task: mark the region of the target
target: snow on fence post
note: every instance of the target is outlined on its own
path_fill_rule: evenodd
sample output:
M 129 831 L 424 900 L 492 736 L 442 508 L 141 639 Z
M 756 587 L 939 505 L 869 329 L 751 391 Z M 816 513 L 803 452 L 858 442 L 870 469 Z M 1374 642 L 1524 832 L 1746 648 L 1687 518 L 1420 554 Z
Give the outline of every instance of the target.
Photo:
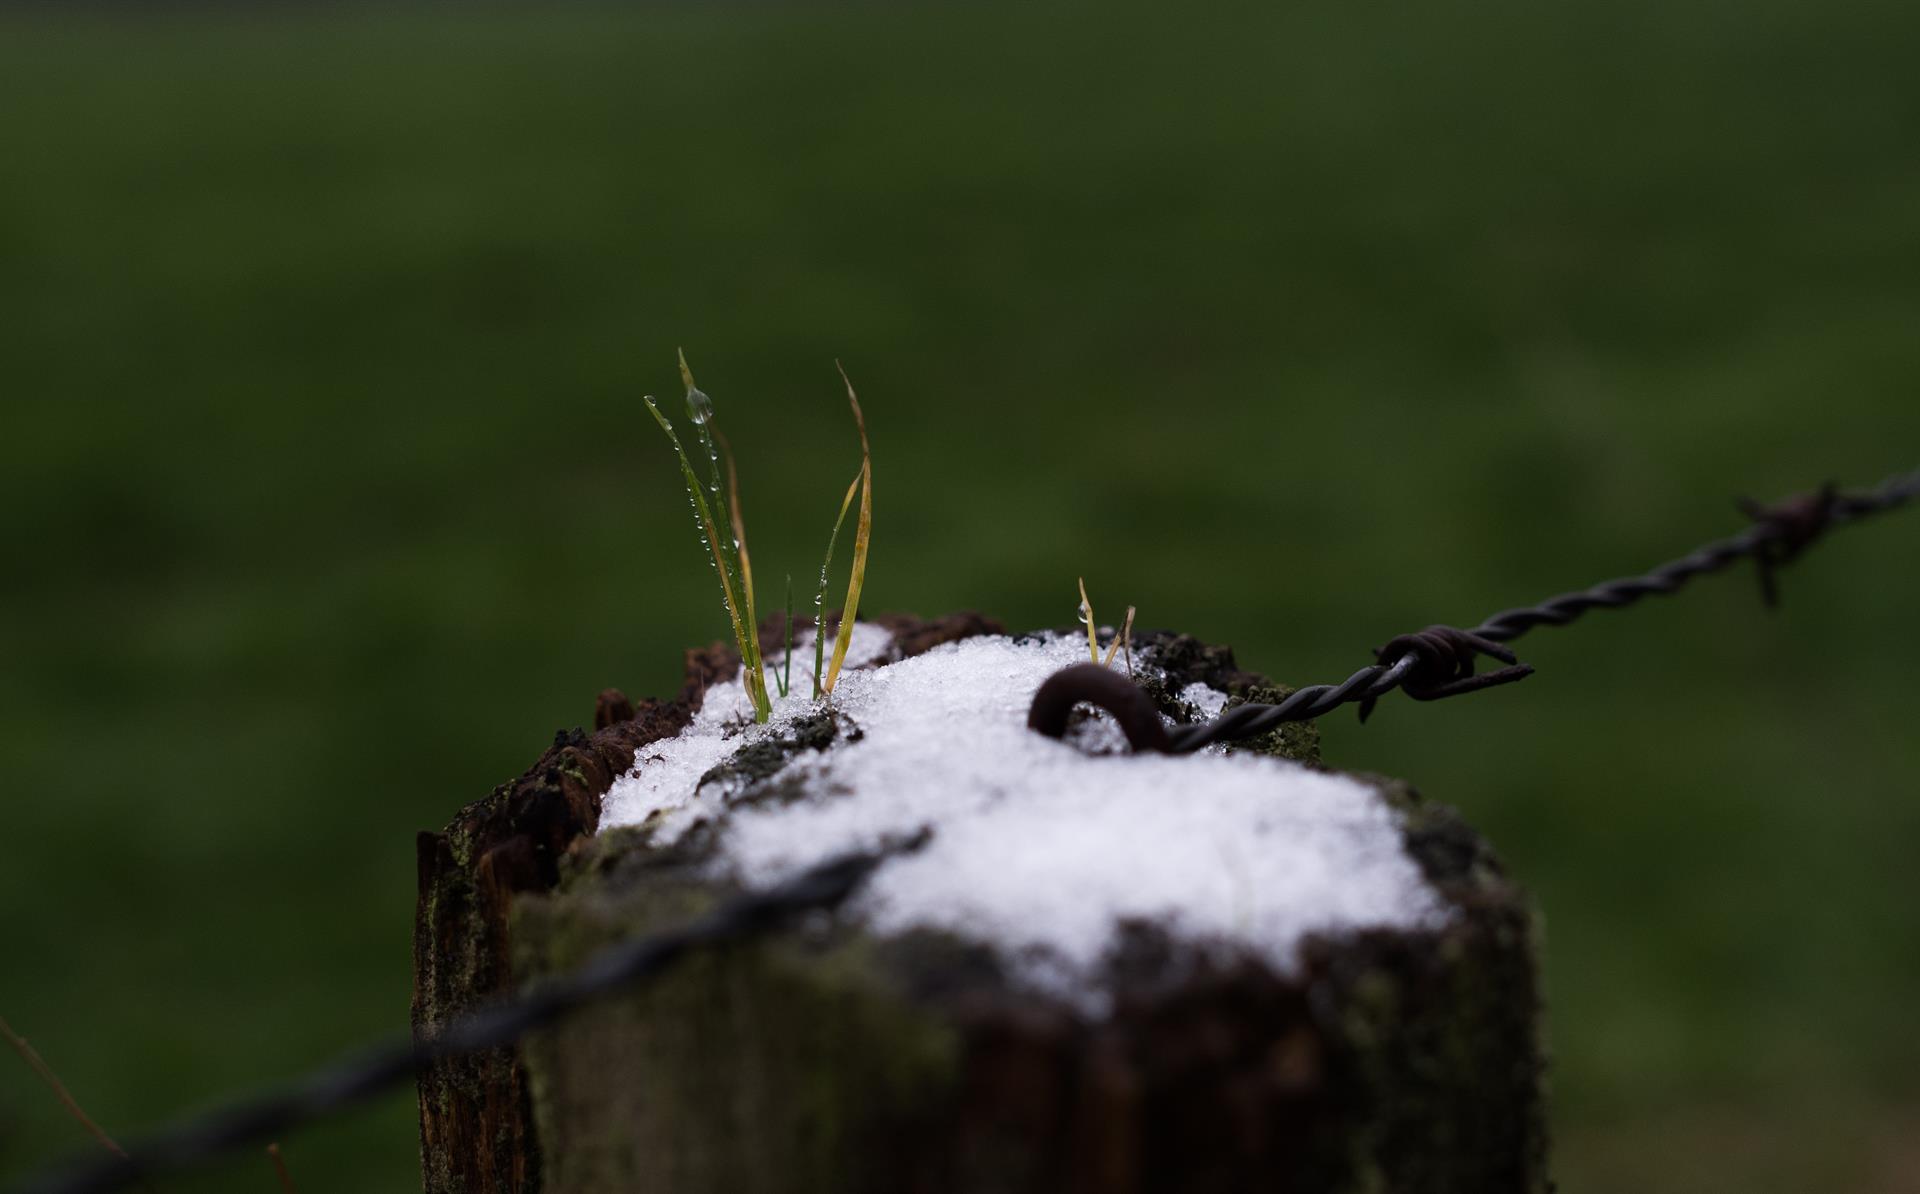
M 837 849 L 931 830 L 922 847 L 886 863 L 847 909 L 762 941 L 690 957 L 663 978 L 599 1002 L 515 1048 L 438 1067 L 420 1080 L 423 1165 L 429 1194 L 480 1189 L 551 1194 L 819 1191 L 1126 1193 L 1239 1190 L 1532 1192 L 1547 1189 L 1531 909 L 1481 839 L 1453 813 L 1394 782 L 1320 772 L 1312 726 L 1292 726 L 1234 757 L 1121 757 L 1112 728 L 1091 717 L 1062 744 L 1025 733 L 1022 693 L 1085 647 L 1084 635 L 1002 637 L 985 619 L 962 615 L 930 622 L 896 617 L 855 633 L 868 667 L 846 673 L 827 713 L 795 690 L 764 729 L 741 726 L 736 661 L 719 648 L 689 654 L 688 683 L 675 702 L 638 702 L 633 719 L 562 737 L 525 776 L 464 810 L 444 834 L 422 834 L 415 1001 L 417 1032 L 536 975 L 569 971 L 601 947 L 689 920 L 746 884 L 759 886 Z M 1208 715 L 1224 700 L 1276 700 L 1268 682 L 1191 637 L 1137 636 L 1138 676 L 1175 720 Z

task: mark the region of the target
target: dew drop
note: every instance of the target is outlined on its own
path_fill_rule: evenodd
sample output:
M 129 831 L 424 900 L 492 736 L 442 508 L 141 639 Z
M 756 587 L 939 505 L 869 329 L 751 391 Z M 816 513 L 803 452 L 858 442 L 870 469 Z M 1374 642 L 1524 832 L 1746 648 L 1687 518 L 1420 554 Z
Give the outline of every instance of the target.
M 704 425 L 712 418 L 713 410 L 711 400 L 705 393 L 697 388 L 689 388 L 686 399 L 689 417 L 697 425 Z

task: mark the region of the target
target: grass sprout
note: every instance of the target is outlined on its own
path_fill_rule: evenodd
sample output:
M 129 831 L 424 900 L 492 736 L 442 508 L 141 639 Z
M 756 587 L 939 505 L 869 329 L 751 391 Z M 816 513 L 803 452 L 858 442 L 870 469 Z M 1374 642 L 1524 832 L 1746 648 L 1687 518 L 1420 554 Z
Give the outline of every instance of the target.
M 707 476 L 704 482 L 677 430 L 650 396 L 642 400 L 676 452 L 703 547 L 711 554 L 731 630 L 742 661 L 742 679 L 754 707 L 754 721 L 765 723 L 772 713 L 759 638 L 759 625 L 751 560 L 744 524 L 738 472 L 731 446 L 717 426 L 711 398 L 698 388 L 683 351 L 678 358 L 696 447 L 705 455 Z M 861 464 L 842 501 L 830 536 L 815 599 L 815 651 L 813 691 L 815 699 L 831 693 L 848 653 L 871 548 L 871 450 L 862 407 L 843 367 L 840 371 L 861 442 Z M 825 595 L 839 535 L 857 492 L 860 498 L 848 591 L 829 663 L 825 650 Z M 790 695 L 792 680 L 793 630 L 792 576 L 785 576 L 784 659 L 773 680 L 780 698 Z
M 1086 626 L 1090 660 L 1101 666 L 1110 667 L 1116 654 L 1124 650 L 1129 677 L 1133 675 L 1130 643 L 1131 631 L 1137 608 L 1129 604 L 1122 627 L 1115 635 L 1103 658 L 1098 648 L 1096 625 L 1092 608 L 1083 577 L 1077 581 L 1080 595 L 1079 621 Z
M 861 441 L 862 463 L 859 477 L 860 503 L 847 598 L 837 630 L 833 657 L 823 684 L 824 693 L 831 694 L 850 646 L 852 628 L 856 621 L 860 596 L 864 581 L 871 539 L 871 451 L 863 412 L 852 384 L 843 366 L 836 362 L 842 377 Z M 841 517 L 845 516 L 844 500 Z M 816 640 L 820 630 L 816 626 Z

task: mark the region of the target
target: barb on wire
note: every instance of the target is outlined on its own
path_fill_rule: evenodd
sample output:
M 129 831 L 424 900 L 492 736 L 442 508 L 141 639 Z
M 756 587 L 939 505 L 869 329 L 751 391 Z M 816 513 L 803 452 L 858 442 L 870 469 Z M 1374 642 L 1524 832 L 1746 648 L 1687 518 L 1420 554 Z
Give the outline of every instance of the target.
M 1348 703 L 1358 703 L 1363 721 L 1380 697 L 1399 688 L 1415 700 L 1444 699 L 1523 679 L 1533 671 L 1503 646 L 1539 625 L 1565 626 L 1591 610 L 1626 608 L 1650 596 L 1674 594 L 1691 581 L 1749 557 L 1756 561 L 1763 598 L 1771 607 L 1777 600 L 1777 570 L 1793 561 L 1831 529 L 1904 506 L 1920 495 L 1920 469 L 1891 478 L 1860 494 L 1843 494 L 1831 485 L 1768 506 L 1746 499 L 1740 504 L 1754 524 L 1738 534 L 1706 544 L 1643 575 L 1608 580 L 1582 590 L 1559 594 L 1532 605 L 1499 611 L 1469 630 L 1440 625 L 1397 637 L 1376 651 L 1377 663 L 1356 671 L 1340 684 L 1302 687 L 1277 704 L 1246 704 L 1228 710 L 1212 721 L 1165 731 L 1161 737 L 1128 730 L 1133 748 L 1189 753 L 1212 743 L 1252 737 L 1287 722 L 1316 719 Z M 1028 724 L 1037 731 L 1059 737 L 1075 702 L 1093 703 L 1116 713 L 1125 702 L 1082 666 L 1052 676 L 1036 695 Z M 1476 674 L 1475 656 L 1492 656 L 1508 666 Z
M 687 925 L 604 949 L 575 972 L 536 983 L 524 991 L 452 1022 L 431 1038 L 419 1041 L 394 1041 L 312 1073 L 278 1092 L 228 1105 L 128 1145 L 122 1155 L 79 1163 L 21 1186 L 17 1194 L 104 1194 L 149 1176 L 176 1170 L 219 1153 L 271 1139 L 286 1130 L 352 1106 L 444 1059 L 510 1044 L 610 991 L 662 973 L 693 950 L 756 938 L 809 912 L 832 910 L 842 904 L 890 854 L 919 844 L 909 841 L 893 848 L 835 858 L 771 888 L 738 896 Z
M 1443 699 L 1521 680 L 1532 674 L 1532 666 L 1520 663 L 1512 650 L 1476 634 L 1445 625 L 1434 625 L 1416 633 L 1398 636 L 1374 652 L 1380 664 L 1391 664 L 1409 655 L 1416 661 L 1401 683 L 1401 689 L 1411 698 L 1422 702 Z M 1509 665 L 1490 672 L 1476 673 L 1476 658 L 1484 654 Z M 1364 723 L 1370 715 L 1378 697 L 1367 696 L 1359 702 L 1359 719 Z
M 1778 607 L 1778 592 L 1775 571 L 1794 560 L 1832 526 L 1839 496 L 1836 485 L 1829 482 L 1816 491 L 1797 495 L 1768 506 L 1749 498 L 1741 498 L 1737 505 L 1755 524 L 1768 532 L 1768 536 L 1757 548 L 1754 555 L 1763 602 L 1769 609 Z

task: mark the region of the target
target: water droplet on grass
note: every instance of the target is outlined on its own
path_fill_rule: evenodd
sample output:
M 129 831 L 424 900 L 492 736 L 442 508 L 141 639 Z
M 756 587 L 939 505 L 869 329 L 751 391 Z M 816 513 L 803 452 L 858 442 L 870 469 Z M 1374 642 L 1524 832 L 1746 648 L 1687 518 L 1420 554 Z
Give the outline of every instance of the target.
M 686 401 L 690 419 L 697 425 L 704 425 L 712 418 L 713 410 L 711 398 L 696 387 L 688 390 Z

